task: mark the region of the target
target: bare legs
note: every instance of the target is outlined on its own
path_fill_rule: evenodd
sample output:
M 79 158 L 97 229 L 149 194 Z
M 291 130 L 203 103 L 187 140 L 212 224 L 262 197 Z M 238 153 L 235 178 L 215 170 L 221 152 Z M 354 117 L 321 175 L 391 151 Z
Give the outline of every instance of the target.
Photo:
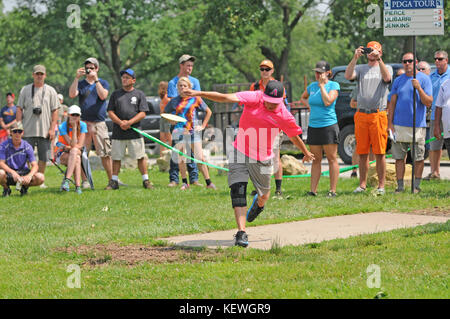
M 321 163 L 323 151 L 325 151 L 326 156 L 328 161 L 330 173 L 330 191 L 336 193 L 337 184 L 339 173 L 339 165 L 337 159 L 337 144 L 329 144 L 325 145 L 310 145 L 310 150 L 314 155 L 315 159 L 313 161 L 311 171 L 311 192 L 317 193 L 317 189 L 321 174 Z

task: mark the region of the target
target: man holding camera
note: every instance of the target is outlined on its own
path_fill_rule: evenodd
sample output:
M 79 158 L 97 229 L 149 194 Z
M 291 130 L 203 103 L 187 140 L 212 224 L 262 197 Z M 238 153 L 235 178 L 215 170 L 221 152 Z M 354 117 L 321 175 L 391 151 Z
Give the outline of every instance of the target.
M 382 45 L 374 40 L 368 43 L 366 48 L 361 46 L 356 49 L 353 57 L 346 69 L 344 77 L 348 80 L 357 80 L 357 111 L 354 116 L 356 145 L 356 152 L 359 156 L 360 185 L 355 189 L 354 193 L 360 193 L 366 190 L 369 165 L 369 153 L 371 146 L 376 159 L 376 167 L 378 178 L 378 187 L 375 191 L 376 195 L 385 195 L 385 184 L 386 168 L 385 153 L 387 145 L 387 115 L 386 111 L 388 91 L 388 87 L 392 80 L 393 76 L 393 70 L 391 66 L 385 64 L 381 58 L 382 54 Z M 364 55 L 367 55 L 368 63 L 356 66 L 357 60 Z
M 58 110 L 60 106 L 56 90 L 51 86 L 45 84 L 46 74 L 46 68 L 42 65 L 36 65 L 33 69 L 33 83 L 25 86 L 21 89 L 17 105 L 16 120 L 23 123 L 24 135 L 24 139 L 34 148 L 36 145 L 38 152 L 38 171 L 43 174 L 45 173 L 46 164 L 50 154 L 51 141 L 55 138 L 55 132 L 58 119 Z M 44 184 L 40 187 L 46 188 Z
M 79 97 L 79 103 L 82 113 L 81 120 L 86 122 L 88 130 L 86 137 L 85 145 L 87 150 L 91 150 L 91 145 L 93 140 L 97 155 L 101 158 L 102 164 L 108 177 L 109 182 L 112 177 L 111 143 L 109 138 L 107 126 L 105 122 L 107 114 L 107 105 L 106 101 L 109 91 L 109 83 L 105 80 L 98 77 L 99 63 L 96 58 L 90 57 L 84 63 L 84 67 L 78 69 L 74 80 L 69 89 L 69 98 Z M 83 180 L 83 188 L 89 187 L 87 182 Z M 86 79 L 79 80 L 83 75 Z

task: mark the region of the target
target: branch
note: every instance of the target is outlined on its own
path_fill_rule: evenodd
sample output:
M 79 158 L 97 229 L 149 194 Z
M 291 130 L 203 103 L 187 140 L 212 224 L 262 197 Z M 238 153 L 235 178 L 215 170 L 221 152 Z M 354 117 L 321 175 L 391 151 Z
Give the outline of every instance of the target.
M 242 63 L 238 62 L 235 61 L 235 60 L 230 53 L 232 52 L 224 52 L 224 55 L 229 62 L 242 74 L 244 75 L 249 82 L 253 82 L 256 80 L 254 76 L 251 72 L 249 72 L 242 68 Z
M 289 26 L 289 29 L 292 30 L 297 24 L 299 20 L 303 15 L 306 10 L 314 3 L 314 0 L 308 0 L 308 1 L 303 7 L 301 10 L 299 10 L 296 16 Z

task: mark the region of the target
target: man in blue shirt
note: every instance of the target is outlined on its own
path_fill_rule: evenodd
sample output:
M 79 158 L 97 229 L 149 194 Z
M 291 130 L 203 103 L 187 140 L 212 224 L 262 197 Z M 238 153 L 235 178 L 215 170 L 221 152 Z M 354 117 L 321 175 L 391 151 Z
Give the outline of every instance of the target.
M 396 169 L 397 187 L 396 192 L 404 192 L 404 186 L 405 160 L 408 147 L 412 149 L 413 123 L 413 88 L 416 88 L 416 138 L 415 153 L 413 157 L 415 161 L 414 184 L 414 193 L 420 192 L 420 186 L 424 165 L 426 126 L 426 108 L 431 107 L 433 99 L 432 94 L 432 86 L 430 78 L 422 72 L 418 72 L 415 79 L 413 78 L 415 63 L 413 53 L 407 53 L 403 55 L 402 62 L 406 73 L 400 76 L 395 79 L 392 88 L 391 104 L 389 104 L 388 119 L 388 129 L 391 130 L 395 138 L 392 148 L 393 157 L 396 161 Z
M 435 121 L 436 102 L 439 90 L 443 82 L 450 78 L 450 69 L 448 66 L 448 55 L 446 51 L 437 51 L 434 55 L 436 70 L 430 76 L 432 82 L 433 92 L 433 102 L 432 106 L 431 115 L 430 131 L 432 136 L 434 131 Z M 429 175 L 423 179 L 425 180 L 436 179 L 440 179 L 440 159 L 442 155 L 443 139 L 441 139 L 430 142 L 430 151 L 429 155 L 430 159 L 430 167 L 431 171 Z M 442 123 L 443 122 L 439 123 L 442 131 Z
M 23 126 L 21 122 L 16 122 L 11 127 L 11 139 L 9 139 L 0 144 L 0 184 L 3 188 L 3 197 L 8 197 L 11 193 L 10 185 L 15 185 L 19 188 L 21 196 L 26 195 L 29 187 L 44 184 L 44 175 L 38 172 L 38 164 L 35 158 L 32 146 L 27 141 L 22 140 L 23 132 Z M 27 166 L 29 161 L 31 169 Z
M 74 80 L 69 89 L 69 98 L 79 97 L 79 103 L 82 113 L 81 120 L 87 123 L 88 131 L 85 143 L 86 149 L 90 151 L 93 140 L 97 155 L 100 157 L 109 181 L 111 181 L 112 177 L 111 142 L 109 138 L 108 131 L 105 121 L 107 114 L 107 105 L 106 101 L 109 91 L 109 83 L 105 80 L 98 77 L 99 65 L 97 58 L 90 57 L 84 63 L 84 67 L 78 69 Z M 90 187 L 83 175 L 83 188 Z M 83 80 L 78 80 L 83 76 L 87 77 Z
M 184 77 L 188 77 L 192 85 L 192 89 L 195 90 L 201 91 L 200 83 L 199 80 L 191 76 L 193 69 L 195 57 L 187 54 L 183 54 L 179 59 L 179 74 L 173 78 L 169 81 L 167 95 L 170 100 L 180 94 L 177 90 L 177 85 L 179 78 Z M 171 187 L 177 186 L 179 182 L 179 175 L 178 158 L 176 153 L 173 153 L 170 162 L 169 176 L 170 182 L 168 186 Z M 198 168 L 195 162 L 187 159 L 187 167 L 189 174 L 190 184 L 192 185 L 201 186 L 198 181 Z M 193 157 L 193 153 L 189 155 Z

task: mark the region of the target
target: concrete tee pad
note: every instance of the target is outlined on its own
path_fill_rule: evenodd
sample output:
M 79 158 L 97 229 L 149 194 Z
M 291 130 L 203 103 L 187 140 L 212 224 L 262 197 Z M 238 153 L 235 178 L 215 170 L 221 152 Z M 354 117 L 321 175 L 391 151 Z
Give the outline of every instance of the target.
M 249 248 L 254 248 L 268 250 L 272 247 L 275 242 L 278 246 L 294 245 L 302 245 L 340 238 L 346 238 L 363 234 L 368 234 L 389 231 L 402 228 L 414 227 L 431 223 L 445 223 L 450 217 L 444 216 L 437 216 L 417 215 L 405 213 L 395 213 L 378 212 L 374 213 L 364 213 L 352 215 L 319 218 L 302 221 L 260 226 L 248 227 L 252 224 L 247 223 L 246 231 L 249 238 Z M 160 238 L 176 245 L 190 247 L 201 247 L 214 248 L 235 246 L 233 237 L 237 230 L 231 230 L 164 238 Z

